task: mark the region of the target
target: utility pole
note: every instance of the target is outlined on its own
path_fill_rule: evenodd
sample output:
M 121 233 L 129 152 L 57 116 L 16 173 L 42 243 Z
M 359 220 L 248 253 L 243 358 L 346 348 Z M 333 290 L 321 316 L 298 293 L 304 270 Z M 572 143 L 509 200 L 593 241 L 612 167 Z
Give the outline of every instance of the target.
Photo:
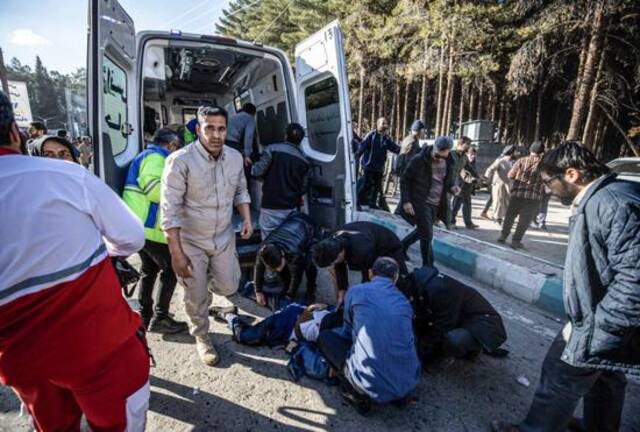
M 9 99 L 10 101 L 10 95 L 8 83 L 7 74 L 3 58 L 3 53 L 1 47 L 0 49 L 0 82 L 2 86 L 2 89 Z

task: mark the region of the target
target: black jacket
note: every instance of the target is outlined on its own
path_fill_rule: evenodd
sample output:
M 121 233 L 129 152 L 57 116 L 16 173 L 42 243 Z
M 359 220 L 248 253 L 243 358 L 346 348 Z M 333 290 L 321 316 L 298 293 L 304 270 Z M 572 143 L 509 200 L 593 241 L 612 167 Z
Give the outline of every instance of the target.
M 309 162 L 298 146 L 287 142 L 283 143 L 272 144 L 262 153 L 260 159 L 252 166 L 252 176 L 264 179 L 261 207 L 268 209 L 293 209 L 299 206 L 302 197 L 307 191 L 311 166 Z
M 379 256 L 387 256 L 395 259 L 399 263 L 401 273 L 406 274 L 405 255 L 400 241 L 394 232 L 378 224 L 371 222 L 364 221 L 348 223 L 332 235 L 341 241 L 346 252 L 344 262 L 335 265 L 336 281 L 338 291 L 346 290 L 349 286 L 348 277 L 348 269 L 362 272 L 363 281 L 368 281 L 368 271 Z
M 422 353 L 434 355 L 442 349 L 436 345 L 442 342 L 442 336 L 447 332 L 457 328 L 465 328 L 476 338 L 485 350 L 494 351 L 506 341 L 507 335 L 500 315 L 483 296 L 474 289 L 444 275 L 440 275 L 435 267 L 426 266 L 415 270 L 410 274 L 403 290 L 410 300 L 414 308 L 415 314 L 415 328 L 421 348 Z
M 640 183 L 617 180 L 615 175 L 607 175 L 597 180 L 590 187 L 570 220 L 570 232 L 564 272 L 564 304 L 572 325 L 572 332 L 562 356 L 563 361 L 575 366 L 602 369 L 640 375 Z
M 281 225 L 269 234 L 262 244 L 276 244 L 283 252 L 285 257 L 286 263 L 285 269 L 288 273 L 285 279 L 289 286 L 284 287 L 290 295 L 294 295 L 300 284 L 302 277 L 307 265 L 311 265 L 309 255 L 311 247 L 317 239 L 318 233 L 318 229 L 311 217 L 303 213 L 296 211 L 290 214 L 282 223 Z M 256 292 L 263 292 L 264 278 L 266 267 L 260 259 L 257 257 L 254 269 L 254 282 Z M 315 286 L 315 280 L 311 281 L 307 280 L 308 284 Z
M 426 201 L 431 188 L 432 178 L 432 162 L 433 146 L 425 146 L 420 152 L 410 160 L 401 178 L 401 200 L 399 205 L 400 209 L 404 203 L 408 202 L 412 203 L 415 213 L 415 217 L 408 215 L 401 209 L 400 213 L 406 220 L 413 224 L 424 220 L 423 216 L 426 211 L 428 205 Z M 446 171 L 440 203 L 438 210 L 438 218 L 447 224 L 449 223 L 449 215 L 450 211 L 447 198 L 447 194 L 454 185 L 453 169 L 454 161 L 450 154 L 446 161 Z

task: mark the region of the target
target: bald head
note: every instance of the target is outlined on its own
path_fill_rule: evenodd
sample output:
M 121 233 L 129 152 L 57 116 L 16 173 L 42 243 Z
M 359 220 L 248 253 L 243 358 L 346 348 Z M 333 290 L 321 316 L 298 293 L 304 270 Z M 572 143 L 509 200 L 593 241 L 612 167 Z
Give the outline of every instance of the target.
M 378 132 L 382 133 L 386 133 L 389 129 L 389 125 L 387 119 L 383 117 L 378 118 L 378 119 L 376 124 Z
M 399 272 L 399 266 L 397 262 L 392 258 L 388 257 L 378 257 L 375 261 L 371 269 L 372 276 L 377 276 L 384 277 L 390 279 L 395 282 L 398 278 Z

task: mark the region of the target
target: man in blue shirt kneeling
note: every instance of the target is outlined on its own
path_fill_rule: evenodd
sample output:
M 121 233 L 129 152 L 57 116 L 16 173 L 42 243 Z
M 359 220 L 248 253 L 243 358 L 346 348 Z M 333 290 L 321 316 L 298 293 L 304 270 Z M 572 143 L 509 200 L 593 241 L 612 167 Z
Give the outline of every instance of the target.
M 371 281 L 350 288 L 347 292 L 344 307 L 344 326 L 339 330 L 326 330 L 321 332 L 317 342 L 319 349 L 338 374 L 343 396 L 363 415 L 370 411 L 372 403 L 404 402 L 415 388 L 419 380 L 421 368 L 416 349 L 414 334 L 412 326 L 413 310 L 407 299 L 395 285 L 399 274 L 399 265 L 394 259 L 380 256 L 369 270 Z

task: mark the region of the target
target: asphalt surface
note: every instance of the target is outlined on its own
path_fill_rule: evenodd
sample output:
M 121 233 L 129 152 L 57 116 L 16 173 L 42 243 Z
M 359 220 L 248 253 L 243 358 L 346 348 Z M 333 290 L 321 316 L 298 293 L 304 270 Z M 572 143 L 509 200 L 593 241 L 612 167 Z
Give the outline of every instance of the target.
M 219 367 L 205 367 L 197 357 L 193 339 L 186 335 L 171 336 L 149 335 L 149 342 L 158 364 L 151 372 L 151 398 L 147 430 L 152 431 L 313 431 L 326 430 L 349 431 L 484 431 L 492 418 L 518 422 L 526 413 L 538 379 L 542 360 L 550 343 L 562 324 L 537 310 L 506 295 L 480 286 L 455 273 L 448 273 L 479 289 L 503 315 L 508 334 L 505 346 L 511 353 L 505 360 L 481 356 L 474 362 L 457 360 L 439 370 L 424 373 L 416 392 L 417 404 L 402 409 L 391 406 L 379 407 L 368 417 L 363 417 L 342 402 L 337 389 L 305 377 L 297 383 L 292 382 L 285 367 L 287 357 L 282 349 L 257 348 L 238 345 L 232 341 L 226 325 L 212 321 L 213 338 L 223 357 Z M 0 431 L 30 431 L 28 414 L 20 416 L 20 404 L 9 388 L 0 387 Z M 628 385 L 622 431 L 640 432 L 640 416 L 636 413 L 640 403 L 640 383 L 633 381 Z M 263 317 L 270 312 L 241 297 L 237 302 L 242 314 Z M 320 271 L 319 300 L 330 301 L 334 295 L 327 272 Z M 177 319 L 185 319 L 182 305 L 182 288 L 178 286 L 172 307 Z M 359 282 L 358 275 L 352 274 L 352 282 Z

